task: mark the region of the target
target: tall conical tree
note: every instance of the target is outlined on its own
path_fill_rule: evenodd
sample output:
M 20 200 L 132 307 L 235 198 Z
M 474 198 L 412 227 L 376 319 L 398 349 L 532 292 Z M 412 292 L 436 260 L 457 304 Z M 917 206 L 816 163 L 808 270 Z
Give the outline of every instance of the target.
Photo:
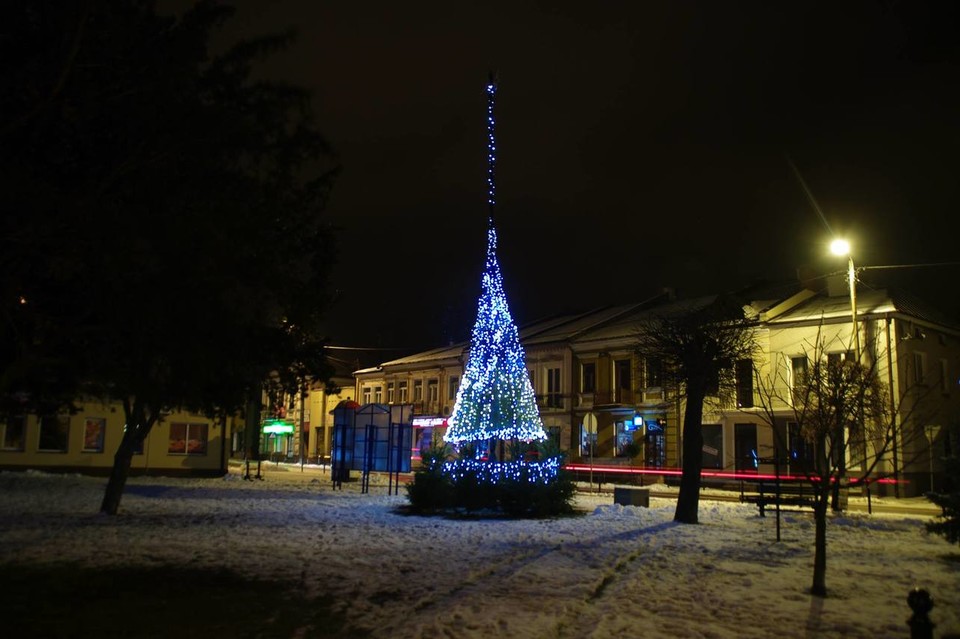
M 470 352 L 444 440 L 451 443 L 479 442 L 491 439 L 532 441 L 546 438 L 531 382 L 525 364 L 525 354 L 520 342 L 517 328 L 510 313 L 503 287 L 503 281 L 496 253 L 497 239 L 493 216 L 496 197 L 495 180 L 496 145 L 494 131 L 494 107 L 497 82 L 492 76 L 487 86 L 488 108 L 488 202 L 490 210 L 486 259 L 476 321 L 472 332 Z

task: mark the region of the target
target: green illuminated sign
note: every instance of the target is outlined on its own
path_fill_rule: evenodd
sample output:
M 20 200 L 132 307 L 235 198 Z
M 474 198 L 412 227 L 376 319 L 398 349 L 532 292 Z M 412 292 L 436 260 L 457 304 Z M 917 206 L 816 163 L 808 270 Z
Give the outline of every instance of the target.
M 263 423 L 262 432 L 266 434 L 272 434 L 293 435 L 296 429 L 293 424 L 280 420 L 273 420 Z

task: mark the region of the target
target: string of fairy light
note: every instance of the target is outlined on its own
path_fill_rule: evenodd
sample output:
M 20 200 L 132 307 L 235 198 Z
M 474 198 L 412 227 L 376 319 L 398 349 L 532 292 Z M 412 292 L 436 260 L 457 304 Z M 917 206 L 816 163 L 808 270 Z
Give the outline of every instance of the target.
M 492 75 L 486 87 L 487 97 L 488 204 L 490 209 L 486 258 L 476 321 L 472 331 L 470 352 L 444 439 L 449 443 L 479 442 L 494 439 L 532 441 L 546 439 L 532 384 L 526 368 L 524 351 L 520 343 L 518 331 L 510 313 L 503 286 L 503 280 L 497 257 L 497 235 L 493 219 L 493 211 L 496 203 L 495 169 L 496 165 L 495 106 L 497 82 Z M 477 446 L 477 454 L 481 455 L 484 447 Z

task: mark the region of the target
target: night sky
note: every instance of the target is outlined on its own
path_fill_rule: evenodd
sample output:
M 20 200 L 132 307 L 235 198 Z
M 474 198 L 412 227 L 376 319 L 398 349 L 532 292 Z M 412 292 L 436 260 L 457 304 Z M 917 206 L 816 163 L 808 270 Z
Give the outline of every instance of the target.
M 520 325 L 552 314 L 644 299 L 670 286 L 682 296 L 731 290 L 759 281 L 792 278 L 801 264 L 826 272 L 846 265 L 826 252 L 831 232 L 849 237 L 857 266 L 956 262 L 960 123 L 958 9 L 911 2 L 413 2 L 242 1 L 224 39 L 296 28 L 298 41 L 262 67 L 260 74 L 310 87 L 319 124 L 338 153 L 342 168 L 328 210 L 340 230 L 339 301 L 329 314 L 332 343 L 388 347 L 433 346 L 469 337 L 480 287 L 487 213 L 485 189 L 485 85 L 489 70 L 498 72 L 498 225 L 501 263 L 513 315 Z M 867 271 L 865 281 L 899 284 L 957 316 L 959 266 Z M 806 182 L 824 215 L 823 220 L 805 194 L 791 162 Z

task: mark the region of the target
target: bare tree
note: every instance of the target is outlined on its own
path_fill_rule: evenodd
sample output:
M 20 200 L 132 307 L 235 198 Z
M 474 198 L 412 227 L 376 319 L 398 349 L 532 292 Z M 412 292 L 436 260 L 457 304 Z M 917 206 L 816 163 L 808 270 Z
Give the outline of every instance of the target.
M 904 429 L 902 425 L 909 422 L 923 402 L 917 402 L 916 389 L 912 389 L 913 401 L 892 401 L 893 390 L 883 383 L 878 372 L 878 358 L 874 356 L 855 357 L 852 351 L 828 352 L 829 342 L 824 339 L 822 330 L 818 330 L 814 339 L 804 345 L 803 359 L 805 371 L 789 370 L 790 380 L 777 360 L 772 361 L 769 375 L 756 374 L 759 416 L 772 429 L 776 450 L 797 454 L 791 457 L 792 470 L 805 478 L 813 488 L 815 527 L 815 556 L 811 593 L 821 597 L 826 597 L 826 534 L 827 512 L 832 503 L 835 510 L 840 508 L 839 494 L 850 483 L 865 485 L 894 473 L 898 452 L 909 448 L 912 439 L 922 437 L 922 431 Z M 788 422 L 792 423 L 793 433 L 786 428 Z
M 756 350 L 754 334 L 755 321 L 745 316 L 743 302 L 734 296 L 720 296 L 674 305 L 670 312 L 658 316 L 638 330 L 635 347 L 638 355 L 660 361 L 665 384 L 672 386 L 685 401 L 682 436 L 682 474 L 674 520 L 683 523 L 698 524 L 698 514 L 702 461 L 703 436 L 701 428 L 705 401 L 712 396 L 721 395 L 732 386 L 732 368 L 737 361 L 751 360 Z

